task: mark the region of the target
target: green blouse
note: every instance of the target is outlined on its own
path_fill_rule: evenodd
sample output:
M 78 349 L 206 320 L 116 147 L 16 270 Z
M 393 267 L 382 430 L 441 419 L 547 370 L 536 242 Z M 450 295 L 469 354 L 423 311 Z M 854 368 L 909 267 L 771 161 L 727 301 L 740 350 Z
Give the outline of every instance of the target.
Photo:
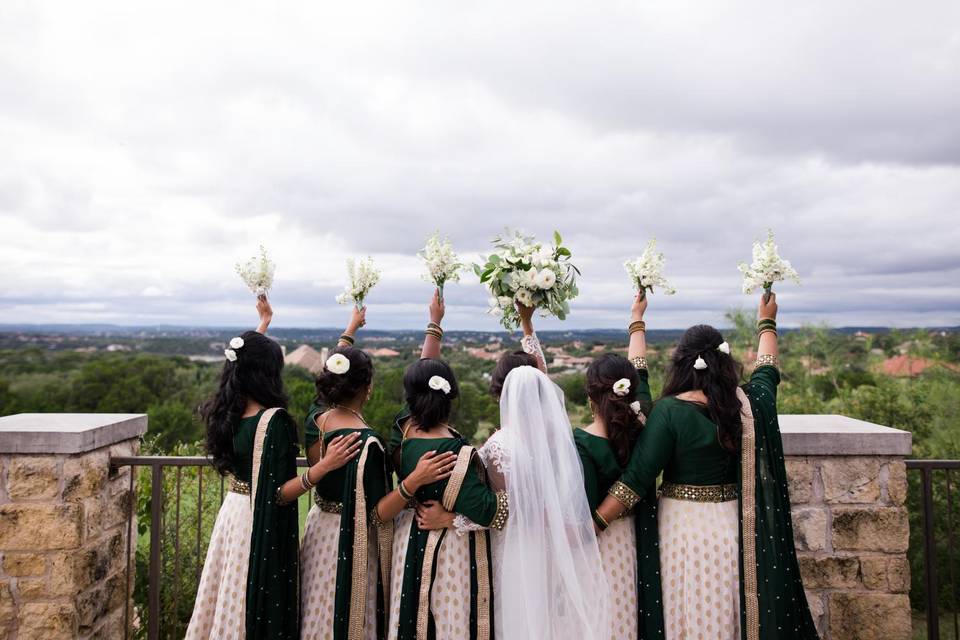
M 234 433 L 233 440 L 232 473 L 237 479 L 248 483 L 252 482 L 252 464 L 254 443 L 257 426 L 264 409 L 252 416 L 241 418 Z M 299 452 L 294 425 L 290 424 L 290 418 L 284 411 L 278 411 L 269 422 L 268 431 L 286 433 L 288 437 L 277 440 L 281 446 L 277 453 L 281 457 L 288 455 L 296 456 Z
M 495 492 L 484 483 L 479 471 L 474 465 L 470 464 L 454 506 L 454 512 L 464 515 L 475 523 L 488 527 L 493 521 L 497 511 L 497 500 Z M 461 447 L 468 444 L 466 440 L 460 437 L 447 437 L 445 438 L 410 438 L 403 440 L 401 449 L 399 476 L 403 478 L 410 474 L 415 468 L 421 457 L 429 451 L 458 453 Z M 419 503 L 429 500 L 441 501 L 449 480 L 442 480 L 422 487 L 415 494 Z
M 607 438 L 592 434 L 581 428 L 574 430 L 574 439 L 583 468 L 585 490 L 591 511 L 596 510 L 613 484 L 621 477 L 623 469 L 617 460 L 613 447 Z
M 721 446 L 718 438 L 717 427 L 707 416 L 705 407 L 697 403 L 681 400 L 675 397 L 664 397 L 655 404 L 646 425 L 643 429 L 621 480 L 641 496 L 649 486 L 654 484 L 661 471 L 665 482 L 695 485 L 709 485 L 737 483 L 739 455 L 728 451 Z

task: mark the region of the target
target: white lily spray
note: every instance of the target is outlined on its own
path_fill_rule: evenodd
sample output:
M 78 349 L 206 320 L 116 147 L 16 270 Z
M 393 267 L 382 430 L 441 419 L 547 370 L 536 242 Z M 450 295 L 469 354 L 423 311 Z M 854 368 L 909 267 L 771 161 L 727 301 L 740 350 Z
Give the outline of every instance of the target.
M 265 296 L 272 287 L 273 283 L 276 265 L 269 257 L 262 243 L 259 248 L 259 255 L 254 256 L 243 262 L 236 263 L 235 270 L 252 293 L 258 297 Z
M 743 293 L 750 294 L 758 287 L 762 287 L 769 297 L 774 283 L 790 279 L 800 285 L 800 280 L 798 274 L 789 261 L 780 257 L 772 230 L 768 230 L 768 236 L 765 242 L 755 241 L 753 245 L 753 262 L 749 265 L 744 262 L 738 263 L 738 269 L 743 275 Z
M 427 267 L 427 272 L 423 277 L 426 281 L 431 282 L 436 286 L 439 292 L 439 298 L 443 300 L 444 285 L 449 282 L 457 282 L 465 265 L 460 262 L 459 258 L 454 251 L 449 239 L 440 237 L 439 232 L 436 232 L 427 239 L 425 247 L 417 254 L 425 263 Z
M 364 300 L 371 290 L 379 281 L 382 272 L 374 264 L 371 257 L 356 261 L 352 258 L 347 259 L 348 282 L 343 292 L 336 297 L 337 304 L 346 304 L 352 301 L 358 309 L 362 309 Z
M 637 258 L 625 262 L 624 267 L 631 279 L 636 290 L 645 296 L 647 292 L 653 292 L 655 287 L 661 288 L 666 295 L 672 295 L 677 292 L 669 283 L 663 275 L 663 269 L 665 265 L 665 257 L 663 253 L 656 251 L 656 239 L 652 238 L 647 244 L 643 254 Z

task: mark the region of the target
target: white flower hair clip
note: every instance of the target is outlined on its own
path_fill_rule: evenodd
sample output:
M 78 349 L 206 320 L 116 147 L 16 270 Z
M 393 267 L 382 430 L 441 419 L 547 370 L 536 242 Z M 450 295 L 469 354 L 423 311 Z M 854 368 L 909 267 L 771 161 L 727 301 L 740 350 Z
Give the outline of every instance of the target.
M 727 355 L 731 354 L 730 353 L 730 347 L 728 342 L 724 341 L 717 348 L 717 350 Z
M 708 366 L 706 362 L 699 354 L 693 366 L 694 369 L 699 370 L 704 370 L 708 368 Z
M 441 391 L 447 396 L 451 391 L 451 386 L 448 380 L 438 375 L 433 375 L 428 381 L 429 388 L 436 391 Z
M 634 401 L 629 405 L 636 415 L 637 413 L 638 417 L 641 413 L 642 409 L 641 403 L 638 401 Z
M 631 385 L 631 381 L 626 378 L 621 378 L 614 383 L 612 387 L 613 393 L 618 396 L 621 397 L 628 395 Z
M 340 353 L 334 353 L 325 362 L 325 368 L 335 375 L 342 375 L 346 373 L 350 370 L 350 360 L 344 355 Z
M 227 360 L 234 363 L 237 359 L 237 355 L 236 351 L 244 346 L 244 340 L 240 337 L 234 337 L 229 342 L 229 348 L 224 350 L 224 354 Z

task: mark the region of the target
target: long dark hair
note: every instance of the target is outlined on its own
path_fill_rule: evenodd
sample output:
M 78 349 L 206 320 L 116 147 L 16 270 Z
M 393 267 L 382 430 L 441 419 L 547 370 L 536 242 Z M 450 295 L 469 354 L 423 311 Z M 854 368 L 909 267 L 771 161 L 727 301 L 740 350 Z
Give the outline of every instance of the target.
M 662 396 L 672 396 L 694 390 L 701 390 L 707 398 L 707 409 L 711 420 L 717 425 L 720 444 L 729 451 L 739 451 L 742 432 L 741 405 L 736 392 L 742 376 L 742 365 L 730 355 L 722 352 L 717 348 L 725 341 L 719 331 L 708 325 L 695 325 L 685 332 L 672 356 Z M 707 365 L 705 369 L 696 369 L 694 365 L 699 356 Z
M 538 363 L 534 356 L 523 351 L 517 351 L 505 354 L 500 357 L 494 370 L 491 375 L 490 388 L 491 395 L 496 399 L 500 398 L 505 380 L 508 374 L 514 369 L 521 366 L 531 366 L 537 369 Z
M 441 359 L 424 358 L 410 365 L 405 372 L 403 383 L 406 403 L 411 412 L 411 417 L 418 430 L 427 431 L 446 422 L 451 414 L 454 400 L 459 397 L 459 388 L 453 372 L 449 365 Z M 451 385 L 449 394 L 429 387 L 429 380 L 436 375 L 443 378 Z
M 338 346 L 329 353 L 334 354 L 342 354 L 350 361 L 350 369 L 345 374 L 334 374 L 325 367 L 317 377 L 315 383 L 318 402 L 329 406 L 343 404 L 352 400 L 362 391 L 370 386 L 372 382 L 374 370 L 373 362 L 369 355 L 360 349 L 349 346 Z
M 607 429 L 607 435 L 619 463 L 624 466 L 629 459 L 640 433 L 641 425 L 638 416 L 629 405 L 636 400 L 636 392 L 639 382 L 639 377 L 635 368 L 627 359 L 617 354 L 607 353 L 595 359 L 588 368 L 586 375 L 587 395 L 593 403 L 598 416 L 602 419 Z M 630 387 L 626 395 L 620 397 L 614 393 L 613 386 L 620 379 L 630 380 Z
M 284 363 L 283 353 L 279 344 L 255 331 L 246 331 L 239 336 L 243 339 L 243 347 L 234 350 L 237 357 L 235 361 L 226 361 L 223 367 L 217 392 L 200 407 L 200 414 L 206 426 L 206 453 L 219 473 L 225 475 L 234 471 L 233 448 L 233 436 L 249 400 L 256 402 L 265 408 L 287 408 L 288 402 L 281 375 Z

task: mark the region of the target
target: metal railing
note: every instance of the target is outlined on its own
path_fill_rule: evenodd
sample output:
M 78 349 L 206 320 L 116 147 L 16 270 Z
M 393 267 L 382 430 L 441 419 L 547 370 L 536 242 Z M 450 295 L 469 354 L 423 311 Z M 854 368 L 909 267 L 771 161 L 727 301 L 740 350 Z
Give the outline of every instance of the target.
M 208 459 L 202 456 L 132 456 L 112 458 L 112 468 L 131 467 L 130 488 L 133 494 L 135 477 L 139 474 L 144 481 L 149 475 L 149 547 L 146 596 L 146 627 L 135 616 L 129 597 L 125 611 L 125 639 L 129 638 L 135 622 L 138 638 L 145 633 L 148 640 L 182 637 L 186 625 L 176 614 L 161 627 L 161 590 L 164 574 L 163 534 L 168 517 L 173 517 L 173 585 L 170 610 L 179 612 L 181 576 L 191 567 L 183 567 L 181 525 L 191 526 L 181 518 L 184 489 L 196 492 L 194 536 L 187 544 L 191 544 L 194 557 L 194 584 L 199 581 L 206 549 L 205 526 L 212 527 L 213 519 L 204 520 L 205 502 L 218 510 L 226 489 L 224 478 L 214 472 Z M 951 604 L 954 639 L 960 640 L 960 623 L 958 619 L 957 584 L 954 568 L 955 541 L 954 536 L 952 471 L 960 470 L 960 460 L 906 460 L 908 472 L 919 474 L 919 491 L 922 526 L 920 531 L 911 530 L 911 538 L 922 536 L 927 637 L 931 640 L 940 638 L 940 586 L 938 571 L 938 544 L 946 543 L 946 564 L 952 599 Z M 130 593 L 133 525 L 139 499 L 130 500 L 127 531 L 127 593 Z M 163 473 L 167 467 L 176 469 L 169 492 L 176 500 L 168 505 L 164 483 L 171 479 Z M 939 494 L 933 490 L 942 487 L 946 514 L 937 514 L 935 506 Z M 944 516 L 939 521 L 945 532 L 945 540 L 937 537 L 938 515 Z M 298 458 L 298 466 L 306 466 L 306 459 Z M 194 593 L 185 595 L 192 604 Z
M 942 472 L 944 482 L 936 484 L 944 489 L 946 530 L 946 562 L 950 588 L 953 634 L 954 640 L 960 640 L 960 621 L 958 617 L 957 584 L 954 566 L 955 543 L 953 518 L 952 471 L 960 470 L 960 460 L 906 460 L 907 470 L 920 473 L 919 486 L 922 518 L 923 554 L 924 577 L 923 582 L 925 595 L 927 639 L 940 640 L 940 598 L 941 594 L 938 570 L 938 553 L 937 520 L 934 507 L 936 495 L 934 489 L 937 472 Z

